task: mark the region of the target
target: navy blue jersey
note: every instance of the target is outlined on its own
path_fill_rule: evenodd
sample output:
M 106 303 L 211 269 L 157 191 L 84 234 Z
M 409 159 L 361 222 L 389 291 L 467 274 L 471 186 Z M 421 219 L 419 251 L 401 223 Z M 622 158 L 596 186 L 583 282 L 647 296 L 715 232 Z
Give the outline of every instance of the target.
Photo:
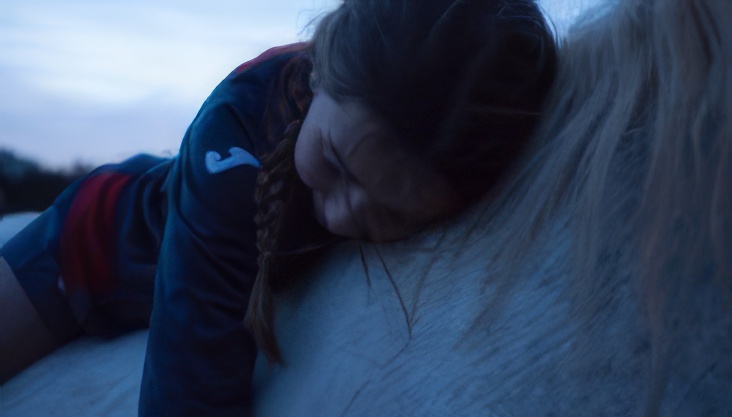
M 179 155 L 173 163 L 165 185 L 167 197 L 167 216 L 159 255 L 147 352 L 140 401 L 140 416 L 249 416 L 251 406 L 250 389 L 256 350 L 254 340 L 242 325 L 257 269 L 256 227 L 253 219 L 257 210 L 254 195 L 260 159 L 283 133 L 288 119 L 299 118 L 300 104 L 292 86 L 299 92 L 310 71 L 303 52 L 275 51 L 237 69 L 219 85 L 205 103 L 186 134 Z
M 257 208 L 254 198 L 260 158 L 274 148 L 290 124 L 303 119 L 312 95 L 307 84 L 311 67 L 304 43 L 275 48 L 234 70 L 210 95 L 187 131 L 176 158 L 158 158 L 141 155 L 119 164 L 102 166 L 68 188 L 51 207 L 4 246 L 2 254 L 50 330 L 62 343 L 83 331 L 94 335 L 113 335 L 150 324 L 150 330 L 140 400 L 140 416 L 247 416 L 251 407 L 250 388 L 256 349 L 252 338 L 242 324 L 257 270 L 256 226 L 254 220 Z

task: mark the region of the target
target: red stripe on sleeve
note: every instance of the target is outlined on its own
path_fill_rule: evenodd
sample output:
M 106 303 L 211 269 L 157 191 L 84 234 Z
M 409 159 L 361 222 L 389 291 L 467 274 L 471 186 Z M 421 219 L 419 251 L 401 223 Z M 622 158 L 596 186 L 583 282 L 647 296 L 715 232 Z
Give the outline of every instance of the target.
M 275 47 L 269 49 L 253 59 L 242 64 L 233 71 L 234 74 L 238 74 L 259 63 L 272 58 L 275 56 L 292 52 L 304 51 L 308 47 L 308 43 L 303 42 L 301 43 L 297 43 Z
M 75 196 L 63 225 L 60 243 L 61 265 L 61 273 L 67 291 L 85 291 L 93 295 L 100 295 L 109 293 L 114 285 L 113 267 L 112 263 L 116 249 L 117 233 L 115 221 L 115 214 L 118 200 L 124 186 L 132 176 L 116 173 L 100 173 L 89 178 L 83 182 Z

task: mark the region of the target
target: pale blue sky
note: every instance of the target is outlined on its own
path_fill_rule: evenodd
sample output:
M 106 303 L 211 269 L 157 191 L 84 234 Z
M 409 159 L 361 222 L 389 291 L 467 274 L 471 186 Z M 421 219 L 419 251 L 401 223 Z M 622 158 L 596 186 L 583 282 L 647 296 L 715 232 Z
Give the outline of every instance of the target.
M 176 152 L 183 134 L 202 102 L 223 77 L 235 67 L 271 46 L 308 39 L 308 23 L 337 4 L 336 0 L 3 0 L 0 4 L 0 146 L 54 167 L 68 166 L 77 161 L 92 164 L 117 161 L 139 152 L 171 155 Z M 561 28 L 574 15 L 580 5 L 591 0 L 544 0 L 544 6 Z

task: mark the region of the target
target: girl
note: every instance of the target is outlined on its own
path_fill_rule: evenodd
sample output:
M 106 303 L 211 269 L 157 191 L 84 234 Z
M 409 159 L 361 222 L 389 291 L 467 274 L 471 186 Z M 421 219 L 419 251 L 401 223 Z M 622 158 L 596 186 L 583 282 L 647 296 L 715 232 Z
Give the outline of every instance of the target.
M 0 319 L 3 355 L 4 379 L 43 354 L 82 333 L 111 335 L 149 324 L 150 329 L 140 402 L 141 416 L 248 415 L 251 402 L 249 394 L 257 341 L 272 360 L 280 360 L 272 330 L 272 291 L 294 272 L 294 256 L 325 245 L 333 235 L 381 241 L 402 238 L 464 209 L 498 184 L 501 176 L 519 156 L 538 120 L 540 107 L 554 77 L 555 47 L 546 23 L 533 0 L 347 0 L 321 21 L 310 43 L 276 48 L 234 70 L 213 92 L 186 133 L 179 155 L 172 160 L 139 156 L 118 165 L 103 166 L 65 191 L 57 202 L 3 248 L 1 304 L 12 306 Z M 250 331 L 240 324 L 246 313 Z

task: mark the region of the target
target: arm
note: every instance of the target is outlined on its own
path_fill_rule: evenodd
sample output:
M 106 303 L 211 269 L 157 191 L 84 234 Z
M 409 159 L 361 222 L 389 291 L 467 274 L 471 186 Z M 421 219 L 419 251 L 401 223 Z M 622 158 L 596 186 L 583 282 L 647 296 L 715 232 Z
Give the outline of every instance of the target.
M 256 271 L 256 240 L 254 191 L 258 169 L 250 164 L 230 164 L 229 148 L 236 147 L 254 154 L 251 138 L 252 129 L 240 110 L 226 102 L 218 103 L 214 94 L 190 128 L 166 185 L 168 196 L 168 213 L 158 266 L 153 311 L 140 399 L 140 416 L 246 416 L 251 412 L 250 388 L 256 349 L 253 340 L 243 326 L 243 319 Z M 223 160 L 210 162 L 206 162 L 208 152 L 217 152 Z
M 252 336 L 244 329 L 243 321 L 257 269 L 256 228 L 254 220 L 257 209 L 254 198 L 258 168 L 257 158 L 272 149 L 274 138 L 281 137 L 288 122 L 304 111 L 301 85 L 306 89 L 311 65 L 303 51 L 307 45 L 301 44 L 272 49 L 234 71 L 211 95 L 189 129 L 165 186 L 168 197 L 167 218 L 158 265 L 153 311 L 140 399 L 141 417 L 180 416 L 246 416 L 251 414 L 251 382 L 256 351 Z

